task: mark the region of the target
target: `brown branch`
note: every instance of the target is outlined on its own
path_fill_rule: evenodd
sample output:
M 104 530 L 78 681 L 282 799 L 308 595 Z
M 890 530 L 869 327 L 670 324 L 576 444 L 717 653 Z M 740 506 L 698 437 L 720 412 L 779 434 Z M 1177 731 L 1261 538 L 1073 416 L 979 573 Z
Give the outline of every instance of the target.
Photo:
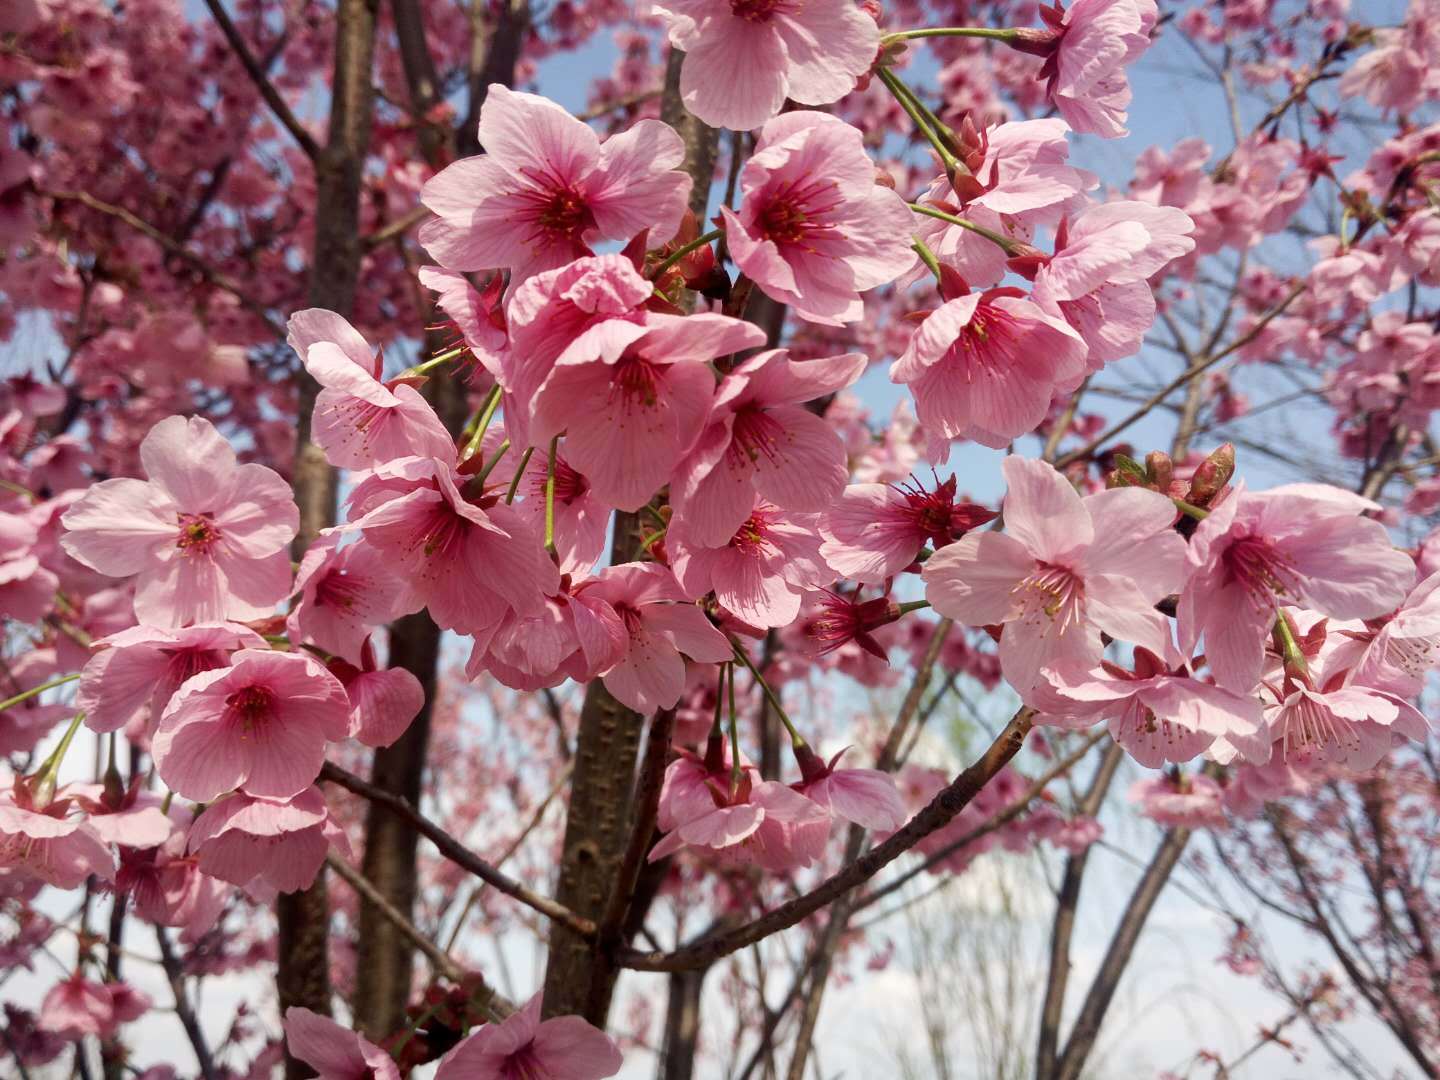
M 433 216 L 428 207 L 420 205 L 400 216 L 391 220 L 362 238 L 362 245 L 367 252 L 391 241 L 405 234 L 418 224 Z
M 281 125 L 288 131 L 311 162 L 318 161 L 321 149 L 315 139 L 303 126 L 268 77 L 265 69 L 249 47 L 219 0 L 205 0 L 206 5 L 230 46 L 264 100 Z
M 565 926 L 585 938 L 592 938 L 596 932 L 595 922 L 579 916 L 563 905 L 532 890 L 498 870 L 421 813 L 406 799 L 366 781 L 331 762 L 327 762 L 321 772 L 321 779 L 334 783 L 388 810 L 408 823 L 415 831 L 429 839 L 444 856 L 500 892 Z
M 1090 458 L 1101 446 L 1137 422 L 1166 400 L 1169 395 L 1254 340 L 1272 320 L 1284 312 L 1306 287 L 1303 282 L 1295 285 L 1283 299 L 1259 318 L 1253 326 L 1220 352 L 1198 359 L 1126 417 L 1098 436 L 1085 446 L 1062 456 L 1055 464 L 1058 470 L 1077 461 Z
M 354 888 L 356 892 L 383 914 L 414 946 L 426 956 L 435 972 L 458 984 L 464 972 L 460 965 L 424 934 L 404 915 L 367 879 L 344 859 L 332 851 L 327 856 L 326 863 Z
M 783 904 L 746 925 L 706 937 L 674 952 L 630 952 L 622 958 L 626 968 L 654 971 L 676 971 L 701 967 L 798 923 L 866 881 L 926 837 L 950 822 L 1019 751 L 1033 724 L 1033 711 L 1025 707 L 1018 711 L 982 756 L 932 799 L 907 825 L 805 894 Z
M 1165 886 L 1191 835 L 1189 828 L 1177 827 L 1167 831 L 1129 900 L 1068 1039 L 1052 1074 L 1054 1080 L 1078 1080 L 1097 1039 L 1101 1025 L 1148 917 Z
M 172 992 L 175 1012 L 195 1053 L 201 1077 L 205 1080 L 217 1080 L 217 1071 L 208 1043 L 185 991 L 183 967 L 175 953 L 164 926 L 156 925 L 155 930 L 162 965 Z

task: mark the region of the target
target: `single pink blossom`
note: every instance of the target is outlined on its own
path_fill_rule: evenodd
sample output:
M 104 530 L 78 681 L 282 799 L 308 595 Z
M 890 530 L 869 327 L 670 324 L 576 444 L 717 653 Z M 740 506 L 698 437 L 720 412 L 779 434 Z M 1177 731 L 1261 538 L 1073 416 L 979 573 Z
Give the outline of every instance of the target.
M 383 359 L 345 318 L 326 309 L 312 308 L 295 312 L 288 323 L 287 341 L 321 389 L 316 399 L 312 420 L 312 437 L 333 466 L 366 470 L 381 462 L 409 456 L 444 457 L 453 453 L 454 441 L 427 401 L 405 380 L 382 381 Z
M 1346 677 L 1347 684 L 1386 692 L 1404 698 L 1413 698 L 1421 692 L 1426 675 L 1440 662 L 1440 574 L 1431 574 L 1414 587 L 1396 612 L 1371 634 L 1353 634 L 1362 650 Z
M 373 747 L 389 746 L 402 736 L 425 706 L 425 692 L 417 677 L 404 667 L 378 669 L 372 642 L 368 638 L 362 647 L 359 667 L 339 658 L 330 660 L 329 669 L 342 683 L 351 707 L 350 734 L 363 744 Z
M 530 437 L 538 446 L 563 430 L 565 455 L 587 478 L 596 495 L 610 506 L 631 512 L 642 506 L 670 479 L 671 472 L 702 431 L 717 386 L 709 362 L 721 356 L 764 344 L 765 333 L 753 324 L 715 314 L 700 313 L 686 317 L 649 313 L 644 320 L 618 319 L 596 324 L 585 333 L 591 347 L 581 351 L 578 341 L 567 348 L 537 393 Z
M 423 285 L 436 293 L 436 304 L 453 325 L 460 339 L 449 344 L 451 348 L 463 346 L 471 360 L 497 380 L 502 372 L 509 343 L 507 325 L 502 301 L 503 275 L 496 273 L 482 292 L 475 289 L 464 274 L 431 266 L 422 266 L 416 274 Z
M 895 280 L 915 263 L 911 242 L 913 215 L 899 195 L 875 182 L 876 170 L 864 146 L 862 132 L 837 117 L 814 111 L 793 111 L 767 121 L 739 179 L 743 198 L 738 214 L 722 206 L 728 248 L 738 267 L 764 292 L 811 322 L 839 326 L 865 317 L 859 293 Z
M 490 637 L 477 639 L 465 672 L 473 680 L 486 670 L 506 686 L 526 691 L 555 686 L 569 678 L 579 683 L 588 682 L 623 659 L 629 643 L 629 631 L 611 606 L 583 581 L 572 587 L 562 578 L 560 592 L 548 598 L 543 611 L 523 618 L 510 613 Z
M 713 591 L 721 606 L 750 625 L 761 629 L 787 626 L 799 615 L 803 593 L 830 584 L 835 576 L 822 559 L 813 515 L 788 513 L 759 498 L 749 516 L 724 546 L 703 546 L 690 541 L 681 524 L 667 532 L 666 545 L 676 578 L 689 595 L 700 597 Z
M 439 626 L 465 633 L 485 632 L 497 625 L 509 609 L 525 615 L 538 610 L 558 586 L 558 573 L 529 520 L 495 496 L 460 489 L 467 482 L 449 464 L 431 459 L 403 459 L 378 468 L 351 494 L 352 518 L 347 528 L 361 531 L 364 543 L 376 548 L 408 582 L 412 597 L 400 606 L 411 611 L 424 605 Z
M 1356 687 L 1341 687 L 1324 691 L 1294 685 L 1283 701 L 1268 711 L 1269 730 L 1276 743 L 1274 753 L 1303 767 L 1313 763 L 1340 764 L 1357 772 L 1372 769 L 1403 736 L 1424 742 L 1431 732 L 1427 718 L 1411 704 L 1389 694 Z
M 20 623 L 37 623 L 53 609 L 60 579 L 42 564 L 36 547 L 39 536 L 37 527 L 24 516 L 17 514 L 0 515 L 0 617 Z
M 579 1016 L 568 1015 L 541 1021 L 541 998 L 538 994 L 521 1009 L 501 1022 L 486 1024 L 444 1056 L 436 1073 L 436 1080 L 602 1080 L 619 1072 L 624 1059 L 612 1039 Z
M 907 819 L 906 810 L 892 775 L 875 769 L 861 768 L 835 768 L 849 748 L 842 749 L 827 762 L 806 745 L 795 752 L 802 771 L 802 780 L 791 787 L 830 814 L 868 829 L 886 832 L 898 829 Z
M 386 624 L 403 612 L 410 593 L 402 576 L 395 573 L 394 561 L 371 544 L 360 543 L 341 546 L 344 530 L 325 530 L 309 545 L 302 559 L 294 583 L 299 599 L 287 617 L 286 628 L 293 646 L 307 641 L 354 664 L 359 662 L 363 645 L 375 627 Z
M 1014 439 L 1035 429 L 1044 419 L 1055 394 L 1072 392 L 1086 374 L 1086 347 L 1082 338 L 1063 320 L 1045 313 L 1038 305 L 1005 289 L 951 299 L 926 317 L 891 370 L 891 382 L 909 384 L 916 400 L 916 411 L 921 424 L 947 439 L 968 438 L 987 446 L 1003 449 Z
M 332 844 L 348 857 L 351 853 L 343 830 L 331 819 L 322 793 L 311 785 L 289 799 L 257 797 L 241 791 L 213 803 L 191 824 L 186 848 L 197 857 L 202 872 L 243 887 L 261 899 L 279 892 L 292 892 L 311 886 Z
M 596 492 L 590 478 L 573 465 L 564 452 L 571 448 L 571 440 L 568 436 L 557 449 L 555 455 L 553 501 L 553 523 L 556 560 L 562 573 L 584 574 L 589 572 L 606 551 L 612 506 Z M 526 466 L 519 489 L 524 496 L 517 504 L 520 513 L 530 519 L 534 532 L 543 536 L 546 501 L 545 493 L 550 471 L 549 454 L 537 449 Z M 591 414 L 597 403 L 591 400 Z
M 1023 696 L 1040 683 L 1043 668 L 1091 670 L 1102 657 L 1101 632 L 1164 655 L 1170 643 L 1169 622 L 1153 605 L 1179 588 L 1184 578 L 1185 543 L 1171 528 L 1177 515 L 1170 499 L 1139 487 L 1107 490 L 1082 498 L 1062 475 L 1047 463 L 1010 456 L 1001 465 L 1008 488 L 1003 509 L 1006 532 L 972 533 L 936 553 L 925 564 L 926 595 L 937 611 L 967 625 L 1005 624 L 999 650 L 1005 677 Z
M 675 706 L 685 688 L 685 665 L 682 653 L 700 663 L 717 663 L 732 658 L 733 652 L 729 642 L 707 619 L 667 568 L 653 563 L 629 563 L 606 568 L 586 587 L 589 598 L 606 601 L 623 623 L 626 639 L 622 658 L 601 676 L 608 691 L 626 706 L 644 713 Z
M 1143 777 L 1132 784 L 1127 792 L 1127 799 L 1137 806 L 1138 812 L 1166 828 L 1224 828 L 1226 824 L 1222 801 L 1223 793 L 1216 781 L 1203 774 L 1183 775 L 1164 773 L 1158 775 Z
M 1339 619 L 1378 617 L 1396 609 L 1415 578 L 1414 562 L 1393 546 L 1383 525 L 1358 515 L 1376 504 L 1327 485 L 1298 484 L 1252 494 L 1239 485 L 1197 525 L 1185 553 L 1192 572 L 1177 607 L 1180 646 L 1192 653 L 1203 636 L 1205 657 L 1218 685 L 1248 694 L 1260 679 L 1265 643 L 1271 633 L 1281 599 Z
M 185 855 L 186 833 L 178 829 L 158 848 L 141 849 L 121 848 L 119 868 L 115 880 L 116 893 L 127 897 L 138 917 L 159 925 L 182 928 L 182 938 L 191 942 L 213 928 L 233 891 L 228 884 L 201 871 L 195 857 Z
M 197 673 L 178 689 L 162 716 L 151 746 L 158 773 L 170 788 L 186 798 L 205 803 L 237 787 L 252 795 L 285 799 L 296 795 L 313 783 L 324 762 L 326 743 L 347 738 L 350 728 L 350 706 L 340 683 L 314 658 L 303 654 L 244 649 L 234 654 L 231 667 Z
M 841 576 L 860 583 L 880 584 L 910 566 L 928 542 L 936 551 L 996 517 L 994 511 L 956 498 L 957 481 L 953 474 L 930 491 L 917 482 L 890 485 L 866 483 L 849 485 L 829 509 L 820 515 L 818 528 L 823 538 L 820 555 Z
M 92 874 L 108 882 L 115 878 L 115 856 L 90 824 L 69 815 L 72 806 L 65 800 L 57 800 L 42 810 L 34 807 L 24 789 L 13 787 L 0 793 L 0 890 L 6 877 L 39 881 L 61 889 L 76 889 Z
M 491 83 L 480 115 L 479 140 L 487 153 L 453 162 L 425 184 L 420 197 L 438 217 L 421 225 L 419 240 L 441 266 L 457 271 L 509 268 L 518 279 L 592 253 L 590 245 L 602 240 L 626 240 L 648 228 L 651 243 L 662 243 L 675 234 L 688 201 L 691 179 L 677 167 L 684 161 L 684 143 L 669 125 L 647 118 L 602 142 L 592 129 L 547 99 Z
M 1132 93 L 1124 70 L 1149 48 L 1150 36 L 1159 16 L 1155 0 L 1076 0 L 1065 10 L 1058 5 L 1041 11 L 1059 37 L 1040 74 L 1048 79 L 1046 94 L 1063 118 L 1078 132 L 1114 138 L 1127 134 L 1125 124 Z
M 1042 263 L 1035 276 L 1033 299 L 1043 308 L 1064 318 L 1086 343 L 1088 371 L 1096 372 L 1106 363 L 1136 353 L 1154 320 L 1155 302 L 1148 279 L 1172 261 L 1193 251 L 1192 220 L 1180 210 L 1121 200 L 1091 207 L 1063 226 L 1056 238 L 1054 255 Z
M 830 814 L 818 804 L 776 781 L 755 782 L 746 771 L 734 785 L 728 777 L 707 779 L 706 787 L 712 803 L 706 813 L 681 821 L 651 849 L 648 858 L 652 862 L 687 847 L 704 851 L 726 862 L 753 864 L 776 873 L 807 867 L 822 855 L 830 824 Z
M 858 353 L 794 362 L 783 349 L 766 351 L 749 359 L 724 378 L 717 390 L 707 425 L 690 451 L 676 468 L 671 484 L 671 504 L 686 533 L 696 544 L 727 544 L 753 510 L 755 493 L 782 509 L 810 513 L 821 511 L 843 490 L 849 472 L 843 443 L 834 429 L 802 404 L 852 385 L 865 370 L 866 358 Z
M 400 1074 L 394 1059 L 386 1052 L 357 1033 L 304 1007 L 292 1006 L 285 1011 L 285 1036 L 291 1055 L 311 1066 L 319 1080 L 400 1080 Z
M 743 131 L 755 129 L 780 112 L 787 98 L 806 106 L 826 105 L 850 93 L 878 57 L 880 33 L 875 21 L 851 0 L 666 0 L 654 10 L 668 21 L 669 44 L 684 52 L 680 89 L 685 107 L 709 125 Z
M 235 622 L 189 626 L 171 631 L 141 625 L 94 641 L 96 652 L 81 671 L 75 706 L 85 714 L 85 724 L 96 732 L 115 732 L 135 722 L 147 730 L 152 729 L 176 690 L 193 675 L 228 666 L 231 653 L 239 649 L 266 649 L 266 641 L 256 632 Z
M 39 1029 L 76 1040 L 89 1036 L 107 1036 L 113 1033 L 117 1025 L 111 988 L 108 984 L 89 980 L 77 969 L 74 975 L 61 981 L 46 994 L 41 1007 Z
M 134 604 L 138 620 L 154 627 L 268 617 L 290 588 L 289 544 L 298 530 L 298 512 L 286 482 L 274 471 L 257 464 L 238 464 L 235 451 L 207 419 L 171 416 L 155 425 L 139 446 L 148 481 L 119 477 L 94 484 L 62 515 L 64 552 L 85 566 L 111 577 L 137 576 Z

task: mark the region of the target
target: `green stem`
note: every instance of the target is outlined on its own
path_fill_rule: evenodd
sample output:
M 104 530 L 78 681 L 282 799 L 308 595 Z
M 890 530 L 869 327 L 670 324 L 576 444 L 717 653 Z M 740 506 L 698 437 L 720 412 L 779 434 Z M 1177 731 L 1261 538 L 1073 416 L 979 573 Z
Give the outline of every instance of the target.
M 657 265 L 651 273 L 651 280 L 657 280 L 669 269 L 690 254 L 724 235 L 724 230 L 718 228 L 705 233 L 694 240 L 682 246 Z
M 3 712 L 41 693 L 79 679 L 80 672 L 55 679 L 26 691 L 0 702 L 0 712 Z
M 501 396 L 501 389 L 498 384 L 492 388 L 474 422 L 466 448 L 461 460 L 466 460 L 477 452 L 486 431 L 499 405 Z
M 544 528 L 544 548 L 552 557 L 556 555 L 555 536 L 554 501 L 556 464 L 559 437 L 557 434 L 551 441 L 549 452 L 545 485 Z
M 727 677 L 729 692 L 729 734 L 731 762 L 731 793 L 733 797 L 739 787 L 743 774 L 738 736 L 738 711 L 736 705 L 734 685 L 734 663 L 727 665 Z
M 491 473 L 504 457 L 512 446 L 508 437 L 498 447 L 494 456 L 477 475 L 477 483 L 482 485 Z
M 1209 516 L 1210 511 L 1200 507 L 1195 506 L 1179 498 L 1172 497 L 1172 501 L 1178 510 L 1182 513 L 1198 521 L 1203 520 Z
M 991 241 L 1011 256 L 1017 254 L 1017 244 L 1002 235 L 968 220 L 920 203 L 909 203 L 910 208 L 914 211 L 966 229 Z
M 31 784 L 31 793 L 34 806 L 41 811 L 50 805 L 54 795 L 59 769 L 76 733 L 84 719 L 84 713 L 77 713 L 70 723 L 60 742 L 43 763 L 33 778 Z
M 930 601 L 924 600 L 917 600 L 899 604 L 899 610 L 902 615 L 915 611 L 931 607 Z
M 964 167 L 945 144 L 924 114 L 925 110 L 900 79 L 887 68 L 881 67 L 876 70 L 878 76 L 940 158 L 947 171 L 953 172 Z
M 506 505 L 512 504 L 517 493 L 520 482 L 533 454 L 534 447 L 527 447 L 513 476 L 505 498 Z
M 912 244 L 913 249 L 934 276 L 938 284 L 943 280 L 940 264 L 937 257 L 921 239 L 915 238 Z
M 806 745 L 805 741 L 796 729 L 777 696 L 764 678 L 754 665 L 747 653 L 734 639 L 729 638 L 733 652 L 747 668 L 760 687 L 766 699 L 778 715 L 790 736 L 793 746 L 797 748 Z
M 1308 678 L 1308 666 L 1303 653 L 1298 644 L 1288 621 L 1282 612 L 1276 616 L 1275 633 L 1280 642 L 1282 658 L 1287 672 Z
M 883 36 L 881 40 L 882 48 L 892 44 L 908 40 L 942 37 L 968 37 L 989 39 L 1011 44 L 1019 38 L 1019 31 L 1013 28 L 999 29 L 976 27 L 941 27 L 939 28 L 924 28 L 894 32 Z
M 448 362 L 459 357 L 468 351 L 468 347 L 463 346 L 445 352 L 403 371 L 400 377 L 423 375 Z

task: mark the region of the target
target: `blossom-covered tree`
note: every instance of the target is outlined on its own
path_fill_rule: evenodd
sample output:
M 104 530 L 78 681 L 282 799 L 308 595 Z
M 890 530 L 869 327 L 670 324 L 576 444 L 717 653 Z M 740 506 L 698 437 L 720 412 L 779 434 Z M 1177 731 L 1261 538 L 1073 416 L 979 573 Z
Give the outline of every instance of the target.
M 1199 1047 L 1189 1073 L 1281 1046 L 1291 1024 L 1357 1077 L 1377 1068 L 1336 1033 L 1351 1010 L 1373 1014 L 1424 1076 L 1440 1063 L 1437 888 L 1426 859 L 1439 806 L 1426 687 L 1440 654 L 1433 415 L 1440 369 L 1440 126 L 1440 14 L 1425 0 L 1383 15 L 1335 0 L 1242 3 L 677 0 L 658 5 L 329 3 L 20 0 L 0 16 L 0 333 L 13 364 L 0 389 L 0 907 L 10 968 L 46 973 L 43 1000 L 6 1000 L 0 1046 L 22 1076 L 61 1059 L 87 1075 L 399 1077 L 433 1061 L 440 1079 L 804 1074 L 826 1054 L 818 1031 L 827 988 L 891 964 L 893 919 L 951 883 L 1027 859 L 1052 872 L 1043 963 L 999 1058 L 1042 1080 L 1079 1080 L 1166 887 L 1205 888 L 1224 919 L 1229 970 L 1259 976 L 1282 1017 L 1245 1048 Z M 1085 988 L 1070 987 L 1082 889 L 1118 821 L 1150 845 Z M 1182 60 L 1212 77 L 1231 130 L 1212 144 L 1172 124 L 1139 140 L 1135 89 Z M 1302 925 L 1335 972 L 1289 960 L 1264 937 L 1277 918 Z M 149 1032 L 174 1023 L 194 1058 L 159 1066 Z M 609 35 L 617 66 L 586 86 L 577 57 Z M 233 1016 L 199 991 L 220 977 L 246 988 Z M 950 741 L 934 716 L 968 712 Z M 952 1033 L 926 1016 L 937 1055 Z

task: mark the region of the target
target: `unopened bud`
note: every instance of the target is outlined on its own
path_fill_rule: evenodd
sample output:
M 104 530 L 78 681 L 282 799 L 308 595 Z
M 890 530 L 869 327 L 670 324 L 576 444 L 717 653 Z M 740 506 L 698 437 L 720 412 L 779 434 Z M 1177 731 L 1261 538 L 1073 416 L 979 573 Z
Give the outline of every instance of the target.
M 1173 479 L 1173 463 L 1169 455 L 1162 451 L 1157 450 L 1149 453 L 1146 458 L 1146 469 L 1150 482 L 1162 493 L 1167 492 Z
M 1106 477 L 1106 487 L 1111 488 L 1148 486 L 1149 480 L 1146 469 L 1133 459 L 1123 453 L 1115 452 L 1111 457 L 1112 470 Z
M 1231 479 L 1235 469 L 1235 450 L 1233 444 L 1226 443 L 1214 451 L 1195 469 L 1186 501 L 1196 506 L 1207 507 Z

